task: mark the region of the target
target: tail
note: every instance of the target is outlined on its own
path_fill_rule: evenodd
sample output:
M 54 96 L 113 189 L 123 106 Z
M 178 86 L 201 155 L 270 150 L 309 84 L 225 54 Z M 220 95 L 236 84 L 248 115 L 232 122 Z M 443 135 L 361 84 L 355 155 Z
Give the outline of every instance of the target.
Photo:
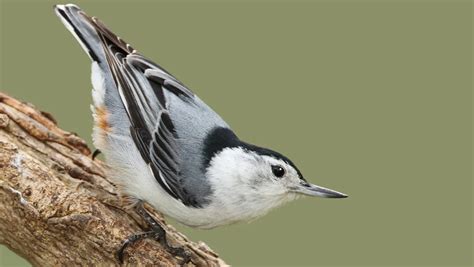
M 93 112 L 94 122 L 93 140 L 96 147 L 103 151 L 106 151 L 107 136 L 111 134 L 125 136 L 129 136 L 127 114 L 121 101 L 118 89 L 108 63 L 105 50 L 104 35 L 109 34 L 111 39 L 115 39 L 113 43 L 121 44 L 123 48 L 124 42 L 119 38 L 111 33 L 102 23 L 95 18 L 87 16 L 78 6 L 71 4 L 53 6 L 55 12 L 65 26 L 77 40 L 92 61 L 93 106 L 91 108 Z M 134 51 L 130 46 L 125 45 L 127 52 Z
M 109 49 L 115 52 L 119 52 L 125 56 L 132 53 L 136 53 L 136 50 L 111 31 L 99 20 L 95 17 L 90 17 L 77 6 L 73 4 L 68 4 L 64 5 L 56 5 L 54 8 L 56 13 L 66 27 L 74 36 L 92 60 L 98 63 L 105 63 L 107 59 L 104 49 Z M 112 53 L 113 56 L 116 53 Z
M 54 8 L 55 12 L 65 26 L 72 34 L 77 40 L 81 46 L 91 59 L 99 63 L 103 62 L 105 58 L 102 46 L 100 40 L 99 36 L 93 26 L 91 25 L 87 16 L 79 7 L 73 4 L 69 4 L 65 5 L 55 5 Z

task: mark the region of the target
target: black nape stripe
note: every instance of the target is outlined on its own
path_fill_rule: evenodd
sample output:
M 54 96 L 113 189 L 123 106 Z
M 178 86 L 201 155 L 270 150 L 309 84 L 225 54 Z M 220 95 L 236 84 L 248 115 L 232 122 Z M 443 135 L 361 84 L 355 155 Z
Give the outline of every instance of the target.
M 220 127 L 216 127 L 209 132 L 206 137 L 204 141 L 204 145 L 203 154 L 204 158 L 203 167 L 204 171 L 209 166 L 210 162 L 215 155 L 219 152 L 228 147 L 237 147 L 240 142 L 238 138 L 233 131 L 227 128 Z

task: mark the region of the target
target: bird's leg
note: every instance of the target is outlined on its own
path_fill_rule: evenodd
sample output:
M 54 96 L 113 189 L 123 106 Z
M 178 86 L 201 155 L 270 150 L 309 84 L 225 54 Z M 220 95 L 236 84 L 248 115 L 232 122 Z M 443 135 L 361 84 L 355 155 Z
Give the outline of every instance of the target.
M 130 245 L 140 240 L 147 238 L 152 238 L 159 242 L 165 249 L 173 255 L 183 258 L 181 264 L 189 263 L 190 257 L 182 247 L 173 247 L 168 244 L 166 236 L 166 232 L 163 228 L 145 209 L 141 200 L 137 205 L 136 208 L 137 213 L 142 217 L 149 226 L 150 230 L 142 233 L 135 234 L 130 236 L 123 242 L 121 247 L 117 252 L 117 256 L 120 262 L 123 263 L 123 254 L 125 249 Z
M 146 210 L 143 205 L 143 202 L 140 202 L 137 207 L 137 211 L 140 216 L 145 220 L 151 229 L 154 233 L 153 238 L 159 242 L 163 247 L 173 255 L 183 258 L 183 264 L 188 262 L 190 259 L 189 255 L 186 252 L 183 247 L 173 247 L 168 244 L 166 236 L 166 232 L 163 228 Z
M 96 160 L 95 159 L 98 155 L 102 153 L 99 149 L 95 149 L 92 155 L 92 160 Z

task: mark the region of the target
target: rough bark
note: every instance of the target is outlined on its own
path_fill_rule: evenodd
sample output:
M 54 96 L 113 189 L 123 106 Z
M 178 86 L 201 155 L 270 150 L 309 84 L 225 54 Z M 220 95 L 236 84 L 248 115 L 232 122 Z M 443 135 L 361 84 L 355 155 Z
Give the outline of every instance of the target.
M 119 265 L 115 253 L 124 239 L 131 234 L 143 231 L 144 224 L 134 211 L 126 208 L 126 202 L 120 197 L 114 184 L 104 174 L 105 164 L 98 160 L 92 161 L 90 151 L 85 142 L 74 134 L 59 129 L 51 115 L 37 110 L 32 105 L 20 102 L 0 92 L 0 243 L 4 244 L 36 266 L 67 265 Z M 170 243 L 175 246 L 183 246 L 191 255 L 191 262 L 187 265 L 208 266 L 223 266 L 224 262 L 202 242 L 196 243 L 189 241 L 186 237 L 164 222 L 162 216 L 148 206 L 145 207 L 166 227 Z M 162 248 L 155 240 L 142 240 L 126 249 L 125 264 L 174 266 L 178 264 L 179 260 Z

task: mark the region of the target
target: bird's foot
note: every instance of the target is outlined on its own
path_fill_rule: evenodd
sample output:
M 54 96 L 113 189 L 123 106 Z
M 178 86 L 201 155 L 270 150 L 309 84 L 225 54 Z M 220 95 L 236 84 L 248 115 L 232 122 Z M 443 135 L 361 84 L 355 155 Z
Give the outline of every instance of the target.
M 95 149 L 93 153 L 92 154 L 92 160 L 96 160 L 95 159 L 98 155 L 102 153 L 99 149 Z
M 173 247 L 168 244 L 166 236 L 166 232 L 160 224 L 147 212 L 143 206 L 143 202 L 139 202 L 136 208 L 137 213 L 145 220 L 151 230 L 144 232 L 132 235 L 125 239 L 120 248 L 117 252 L 117 257 L 120 263 L 123 263 L 125 249 L 130 245 L 142 239 L 151 238 L 157 241 L 171 254 L 177 257 L 182 258 L 180 265 L 184 265 L 190 261 L 190 256 L 183 247 Z

